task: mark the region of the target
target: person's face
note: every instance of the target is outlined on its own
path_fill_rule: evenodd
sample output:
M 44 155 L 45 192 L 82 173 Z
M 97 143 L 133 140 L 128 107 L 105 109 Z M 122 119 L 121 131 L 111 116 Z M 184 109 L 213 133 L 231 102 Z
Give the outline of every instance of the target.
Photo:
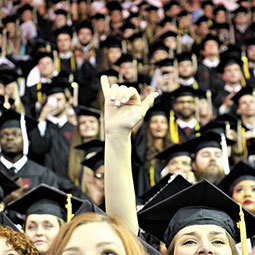
M 239 100 L 238 104 L 238 108 L 237 113 L 241 115 L 242 116 L 250 116 L 255 115 L 255 100 L 254 96 L 250 95 L 243 95 Z
M 53 60 L 49 57 L 45 57 L 41 59 L 40 59 L 38 63 L 38 66 L 41 77 L 51 77 L 53 75 L 54 69 L 54 64 Z
M 241 69 L 239 65 L 234 63 L 235 64 L 227 65 L 224 69 L 223 78 L 225 82 L 230 84 L 234 84 L 239 82 L 242 76 L 242 74 Z
M 181 9 L 179 5 L 174 5 L 170 8 L 171 9 L 167 11 L 167 12 L 170 17 L 176 17 L 181 11 Z
M 244 208 L 253 214 L 255 213 L 255 181 L 253 180 L 243 180 L 236 184 L 233 190 L 232 198 L 237 202 L 241 204 Z
M 185 60 L 180 62 L 179 63 L 178 68 L 179 76 L 182 78 L 191 78 L 189 77 L 193 76 L 194 70 L 192 63 L 190 60 Z
M 175 238 L 175 242 L 174 255 L 188 255 L 186 254 L 193 255 L 203 254 L 226 255 L 232 255 L 232 251 L 230 245 L 226 232 L 223 228 L 216 225 L 192 225 L 182 229 L 176 234 Z
M 22 133 L 20 128 L 12 127 L 7 127 L 9 128 L 4 128 L 0 130 L 0 143 L 1 149 L 4 154 L 17 154 L 22 153 L 23 149 L 23 142 Z
M 243 12 L 239 13 L 238 13 L 235 18 L 235 23 L 238 24 L 249 24 L 249 15 L 247 13 Z
M 60 225 L 58 220 L 56 216 L 47 214 L 32 214 L 27 217 L 26 221 L 25 232 L 28 237 L 32 240 L 35 246 L 41 254 L 45 254 L 49 249 L 54 239 L 58 233 L 60 228 Z
M 12 22 L 8 22 L 6 25 L 6 30 L 8 34 L 8 38 L 13 38 L 14 37 L 16 32 L 15 23 Z
M 120 72 L 125 78 L 126 79 L 130 81 L 132 80 L 134 76 L 134 72 L 133 63 L 131 62 L 125 62 L 121 64 L 120 67 Z
M 3 96 L 5 95 L 5 88 L 4 84 L 1 84 L 0 82 L 0 95 Z
M 158 49 L 160 50 L 156 50 L 153 54 L 153 57 L 152 58 L 154 63 L 155 63 L 164 59 L 168 58 L 168 52 L 167 52 L 164 50 Z
M 145 43 L 143 39 L 141 38 L 137 38 L 139 39 L 134 40 L 133 45 L 134 49 L 139 52 L 142 52 L 143 51 L 145 47 Z
M 188 119 L 194 114 L 195 110 L 195 102 L 194 97 L 190 96 L 181 96 L 177 98 L 176 97 L 175 105 L 174 103 L 174 108 L 180 117 L 184 119 Z
M 247 47 L 247 56 L 250 61 L 255 62 L 255 45 L 251 45 Z
M 200 35 L 206 36 L 208 34 L 209 30 L 209 28 L 207 22 L 200 22 L 202 23 L 198 26 L 197 31 Z
M 124 30 L 122 35 L 124 39 L 126 39 L 130 37 L 134 34 L 134 29 L 132 28 L 128 28 Z
M 123 19 L 123 17 L 120 11 L 118 10 L 114 10 L 113 12 L 112 10 L 111 16 L 111 20 L 113 23 L 117 23 L 122 21 Z
M 211 5 L 206 5 L 204 9 L 204 15 L 209 18 L 212 19 L 213 17 L 213 6 Z
M 164 45 L 168 47 L 170 49 L 171 49 L 175 50 L 177 46 L 176 39 L 177 38 L 170 36 L 172 37 L 168 37 L 164 39 Z
M 97 20 L 96 20 L 93 22 L 95 30 L 100 33 L 101 31 L 102 33 L 105 29 L 105 24 L 106 26 L 105 21 L 104 19 L 99 19 Z
M 224 173 L 222 159 L 222 152 L 220 148 L 210 147 L 205 147 L 198 151 L 195 158 L 195 162 L 193 164 L 193 168 L 197 177 L 198 180 L 207 179 L 212 182 L 214 183 L 218 181 L 220 181 L 220 179 L 224 177 Z
M 56 93 L 49 96 L 51 97 L 55 97 L 57 100 L 56 114 L 53 115 L 57 116 L 64 112 L 65 110 L 66 105 L 67 101 L 65 96 L 64 93 L 60 93 L 62 92 L 58 93 Z
M 62 27 L 66 25 L 67 23 L 67 19 L 65 15 L 59 14 L 57 16 L 56 14 L 55 20 L 55 24 L 57 29 Z
M 190 171 L 192 170 L 191 163 L 191 159 L 190 157 L 185 155 L 180 155 L 182 156 L 177 156 L 171 159 L 168 163 L 168 173 L 174 174 L 175 172 L 180 171 L 186 174 Z
M 66 246 L 63 250 L 62 255 L 83 255 L 87 254 L 100 255 L 106 255 L 110 254 L 119 255 L 125 255 L 127 254 L 121 240 L 114 230 L 106 223 L 101 222 L 99 223 L 87 223 L 79 226 L 75 229 L 70 238 Z M 86 237 L 86 242 L 84 242 L 84 239 L 80 237 Z
M 168 129 L 168 122 L 167 118 L 163 115 L 155 115 L 150 118 L 149 128 L 151 133 L 154 138 L 163 138 L 167 135 Z
M 218 11 L 215 17 L 216 24 L 217 23 L 226 23 L 227 21 L 226 15 L 225 11 L 221 10 L 219 11 Z
M 148 20 L 153 23 L 157 22 L 158 20 L 158 16 L 157 11 L 150 11 L 148 15 Z
M 79 42 L 82 43 L 80 44 L 85 46 L 87 45 L 92 41 L 93 35 L 91 30 L 87 28 L 83 28 L 79 30 L 78 36 Z
M 206 57 L 215 56 L 219 55 L 219 47 L 217 42 L 213 40 L 209 40 L 205 43 L 204 48 L 204 56 Z
M 22 14 L 22 21 L 24 22 L 31 21 L 33 19 L 32 12 L 29 10 L 25 10 Z
M 119 48 L 109 48 L 107 51 L 107 55 L 110 62 L 110 63 L 114 64 L 120 57 L 122 53 L 121 49 Z
M 99 132 L 99 124 L 98 119 L 94 116 L 89 116 L 81 115 L 83 116 L 79 116 L 78 120 L 79 130 L 80 133 L 83 138 L 95 138 Z
M 1 255 L 19 255 L 19 254 L 11 245 L 6 243 L 7 239 L 4 237 L 0 236 L 0 247 Z
M 59 52 L 66 52 L 71 50 L 72 42 L 71 37 L 70 39 L 70 35 L 66 34 L 59 34 L 57 38 L 57 46 L 59 50 Z

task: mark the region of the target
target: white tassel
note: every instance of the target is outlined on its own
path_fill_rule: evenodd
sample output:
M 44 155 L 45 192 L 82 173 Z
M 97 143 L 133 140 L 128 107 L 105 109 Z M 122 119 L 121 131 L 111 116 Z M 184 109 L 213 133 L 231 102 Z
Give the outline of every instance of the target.
M 229 163 L 228 158 L 228 150 L 226 141 L 226 137 L 225 137 L 224 133 L 221 133 L 221 138 L 222 154 L 223 168 L 226 175 L 230 173 Z
M 22 135 L 23 141 L 23 154 L 26 155 L 28 154 L 28 138 L 26 128 L 26 124 L 24 112 L 23 114 L 22 112 L 20 122 Z

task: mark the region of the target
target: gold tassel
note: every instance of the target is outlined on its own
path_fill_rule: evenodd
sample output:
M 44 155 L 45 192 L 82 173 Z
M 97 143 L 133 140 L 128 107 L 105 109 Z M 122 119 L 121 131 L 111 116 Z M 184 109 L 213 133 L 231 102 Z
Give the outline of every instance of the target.
M 248 59 L 245 55 L 245 52 L 242 57 L 243 64 L 243 68 L 244 76 L 247 80 L 248 79 L 250 78 L 250 74 L 248 64 Z
M 122 40 L 121 44 L 122 46 L 122 50 L 123 54 L 127 54 L 127 44 L 125 40 Z
M 193 84 L 193 89 L 197 90 L 198 89 L 199 89 L 197 81 L 195 80 Z
M 169 127 L 170 135 L 171 139 L 174 144 L 178 144 L 179 142 L 178 131 L 178 127 L 175 121 L 174 112 L 173 110 L 170 110 L 170 116 L 169 121 L 170 121 L 169 125 L 170 129 Z
M 36 87 L 37 91 L 37 101 L 42 102 L 42 90 L 41 92 L 42 87 L 42 83 L 40 82 L 38 82 Z
M 244 77 L 242 75 L 241 79 L 241 83 L 242 87 L 245 87 L 246 86 L 246 82 Z
M 239 211 L 240 220 L 241 221 L 237 222 L 237 226 L 240 230 L 241 243 L 242 249 L 242 255 L 248 255 L 247 237 L 246 230 L 246 225 L 244 217 L 244 214 L 242 208 L 242 206 L 239 202 L 238 205 L 239 203 L 240 213 Z
M 75 57 L 73 53 L 70 59 L 71 69 L 72 72 L 74 72 L 76 68 Z
M 57 56 L 57 52 L 55 51 L 53 52 L 54 56 L 55 64 L 55 69 L 59 72 L 60 72 L 61 66 L 61 61 L 59 56 Z
M 246 139 L 244 138 L 245 130 L 242 126 L 241 128 L 241 137 L 243 153 L 243 158 L 246 159 L 248 158 L 248 151 L 246 143 Z
M 206 97 L 209 108 L 209 112 L 211 115 L 212 117 L 213 112 L 212 97 L 212 92 L 209 90 L 207 90 L 206 93 Z
M 74 215 L 72 212 L 72 205 L 71 200 L 72 194 L 67 194 L 67 202 L 65 206 L 67 210 L 67 223 L 70 222 Z
M 197 131 L 196 133 L 196 137 L 199 137 L 200 135 L 200 133 L 198 132 L 200 130 L 200 126 L 198 121 L 197 120 L 195 127 L 195 131 Z
M 183 35 L 183 34 L 184 30 L 183 32 L 184 29 L 182 24 L 180 22 L 179 26 L 179 30 L 178 34 Z
M 155 184 L 155 174 L 154 176 L 155 168 L 155 164 L 154 160 L 151 160 L 150 165 L 149 173 L 150 181 L 150 185 L 152 188 Z

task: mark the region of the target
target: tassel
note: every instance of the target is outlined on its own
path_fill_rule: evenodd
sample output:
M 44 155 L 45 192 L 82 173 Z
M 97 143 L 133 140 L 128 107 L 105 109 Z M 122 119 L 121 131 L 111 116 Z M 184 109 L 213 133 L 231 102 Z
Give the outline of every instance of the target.
M 37 91 L 37 101 L 42 102 L 42 92 L 41 91 L 42 87 L 42 83 L 40 82 L 38 82 L 36 87 Z
M 71 200 L 72 194 L 67 194 L 67 202 L 65 206 L 67 210 L 67 223 L 70 222 L 74 215 L 72 212 L 72 205 Z
M 27 133 L 26 129 L 26 125 L 25 116 L 23 112 L 21 115 L 20 123 L 22 135 L 23 141 L 23 154 L 26 155 L 28 154 L 28 146 L 29 146 Z
M 248 255 L 247 237 L 246 230 L 246 225 L 244 217 L 244 215 L 241 204 L 239 202 L 238 205 L 239 203 L 240 213 L 239 211 L 240 220 L 241 221 L 237 222 L 237 226 L 240 230 L 241 243 L 242 249 L 242 255 Z
M 155 174 L 154 176 L 155 168 L 155 164 L 154 160 L 151 160 L 150 165 L 149 173 L 150 181 L 150 185 L 152 188 L 155 184 Z
M 170 116 L 169 121 L 170 121 L 169 125 L 170 135 L 171 139 L 174 144 L 178 144 L 179 142 L 178 131 L 178 127 L 176 123 L 175 122 L 174 111 L 172 110 L 170 110 Z
M 245 55 L 245 52 L 242 57 L 243 64 L 243 68 L 244 76 L 247 80 L 248 79 L 250 78 L 250 74 L 248 64 L 248 59 Z
M 228 151 L 227 147 L 226 138 L 224 134 L 225 133 L 221 133 L 221 138 L 222 154 L 222 158 L 224 171 L 226 175 L 229 174 L 230 170 L 229 168 L 228 155 Z

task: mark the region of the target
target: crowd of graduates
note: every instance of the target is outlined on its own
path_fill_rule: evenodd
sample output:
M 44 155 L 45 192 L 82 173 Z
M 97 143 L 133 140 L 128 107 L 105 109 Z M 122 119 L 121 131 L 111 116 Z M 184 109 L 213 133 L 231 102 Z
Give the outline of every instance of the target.
M 117 232 L 124 249 L 99 254 L 146 254 L 144 246 L 149 254 L 194 254 L 190 251 L 177 248 L 179 231 L 190 225 L 198 225 L 204 216 L 208 221 L 205 225 L 212 224 L 225 229 L 232 251 L 223 250 L 218 254 L 238 254 L 234 243 L 240 241 L 233 232 L 232 219 L 236 223 L 239 214 L 237 202 L 244 208 L 247 223 L 248 249 L 251 254 L 255 241 L 255 222 L 252 215 L 255 211 L 255 1 L 249 0 L 227 1 L 189 0 L 83 1 L 3 0 L 0 4 L 0 40 L 1 44 L 0 71 L 0 208 L 3 225 L 11 225 L 14 230 L 0 227 L 0 239 L 6 239 L 9 246 L 16 247 L 8 233 L 21 241 L 23 248 L 17 248 L 17 254 L 69 254 L 64 247 L 79 238 L 72 238 L 77 226 L 106 223 Z M 109 217 L 90 214 L 77 216 L 83 212 L 107 213 Z M 99 241 L 107 236 L 101 229 L 102 237 L 96 235 Z M 39 227 L 46 231 L 39 237 Z M 21 226 L 27 235 L 19 233 Z M 140 241 L 133 237 L 139 232 Z M 236 248 L 244 249 L 244 242 Z M 49 248 L 59 231 L 59 236 Z M 197 211 L 189 208 L 183 206 L 196 207 Z M 62 227 L 67 220 L 69 225 Z

